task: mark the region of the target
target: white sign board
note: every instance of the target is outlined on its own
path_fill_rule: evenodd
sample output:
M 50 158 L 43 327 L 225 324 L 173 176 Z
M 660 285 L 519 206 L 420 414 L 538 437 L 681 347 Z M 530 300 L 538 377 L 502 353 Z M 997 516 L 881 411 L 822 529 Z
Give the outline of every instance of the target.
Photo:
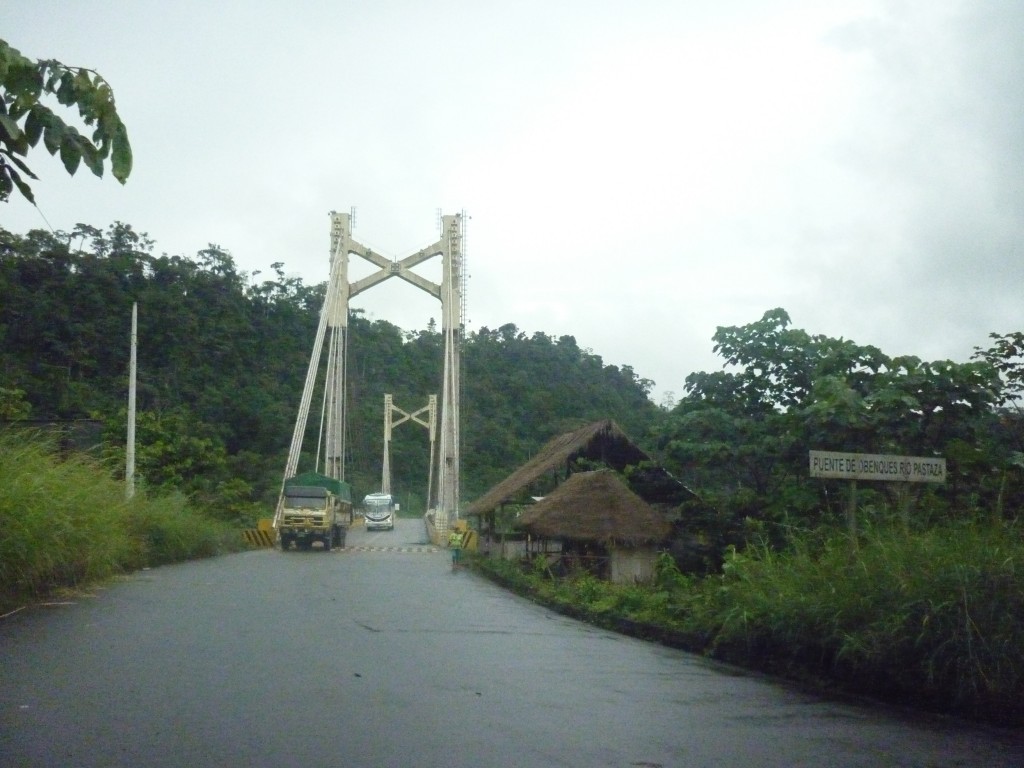
M 813 450 L 809 452 L 810 477 L 855 480 L 865 480 L 911 482 L 931 482 L 944 483 L 946 478 L 946 464 L 944 458 L 848 453 Z

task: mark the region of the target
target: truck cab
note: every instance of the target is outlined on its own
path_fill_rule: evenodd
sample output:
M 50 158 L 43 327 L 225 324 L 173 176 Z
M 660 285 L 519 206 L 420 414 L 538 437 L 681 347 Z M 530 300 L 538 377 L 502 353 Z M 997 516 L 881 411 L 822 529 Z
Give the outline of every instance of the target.
M 315 542 L 321 542 L 325 550 L 329 551 L 335 546 L 344 546 L 346 530 L 345 521 L 350 517 L 351 503 L 347 483 L 313 473 L 308 473 L 285 480 L 276 521 L 282 551 L 288 550 L 293 543 L 300 549 L 310 549 Z

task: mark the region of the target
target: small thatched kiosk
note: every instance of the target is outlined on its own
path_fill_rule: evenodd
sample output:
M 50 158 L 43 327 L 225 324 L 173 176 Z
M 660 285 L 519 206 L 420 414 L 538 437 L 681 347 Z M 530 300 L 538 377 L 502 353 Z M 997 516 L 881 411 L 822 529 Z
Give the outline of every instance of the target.
M 578 563 L 615 582 L 645 581 L 652 578 L 658 550 L 671 533 L 671 526 L 663 516 L 627 487 L 621 476 L 610 469 L 575 473 L 570 478 L 522 515 L 516 525 L 538 539 L 560 542 L 562 564 Z
M 478 518 L 481 551 L 505 557 L 515 558 L 526 554 L 528 549 L 524 533 L 510 534 L 505 523 L 499 524 L 499 514 L 510 505 L 517 508 L 528 507 L 539 497 L 547 495 L 583 466 L 610 467 L 622 473 L 629 467 L 638 468 L 631 474 L 630 483 L 644 501 L 670 509 L 693 494 L 662 468 L 653 465 L 649 456 L 632 441 L 612 419 L 592 423 L 553 438 L 531 459 L 468 506 L 465 515 Z

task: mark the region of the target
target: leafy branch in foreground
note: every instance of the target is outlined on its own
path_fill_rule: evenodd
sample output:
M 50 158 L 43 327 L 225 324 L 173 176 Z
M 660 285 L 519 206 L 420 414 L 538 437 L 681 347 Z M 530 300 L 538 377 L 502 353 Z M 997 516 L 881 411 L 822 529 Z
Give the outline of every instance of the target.
M 105 163 L 109 157 L 112 175 L 123 184 L 131 173 L 132 155 L 126 128 L 117 111 L 112 89 L 102 76 L 90 69 L 67 66 L 56 60 L 31 60 L 0 38 L 0 202 L 6 202 L 15 188 L 34 205 L 33 191 L 25 178 L 39 179 L 23 159 L 41 141 L 51 155 L 59 155 L 68 173 L 73 175 L 82 162 L 98 177 L 102 177 Z M 40 100 L 48 94 L 65 107 L 76 106 L 83 123 L 92 129 L 91 139 L 66 122 Z

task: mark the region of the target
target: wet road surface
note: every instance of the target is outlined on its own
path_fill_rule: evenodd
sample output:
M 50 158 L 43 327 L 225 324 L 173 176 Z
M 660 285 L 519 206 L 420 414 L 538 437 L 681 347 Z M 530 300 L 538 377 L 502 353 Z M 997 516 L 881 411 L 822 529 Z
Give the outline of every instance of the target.
M 465 571 L 451 572 L 447 552 L 426 545 L 422 522 L 401 519 L 396 532 L 349 531 L 346 550 L 299 552 L 259 551 L 137 573 L 66 605 L 31 607 L 0 620 L 0 766 L 513 766 L 854 767 L 905 766 L 917 768 L 1024 766 L 1024 740 L 1017 734 L 865 705 L 834 702 L 691 655 L 587 626 L 537 606 Z

